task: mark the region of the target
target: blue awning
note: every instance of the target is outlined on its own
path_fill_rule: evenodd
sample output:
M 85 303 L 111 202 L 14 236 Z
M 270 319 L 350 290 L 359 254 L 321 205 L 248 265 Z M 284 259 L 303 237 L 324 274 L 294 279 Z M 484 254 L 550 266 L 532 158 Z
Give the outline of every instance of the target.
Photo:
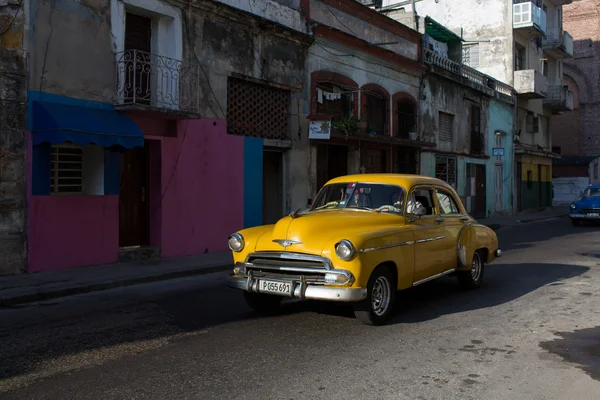
M 96 144 L 103 147 L 121 146 L 125 148 L 144 147 L 144 135 L 138 126 L 131 120 L 111 108 L 105 108 L 89 107 L 56 103 L 33 101 L 32 108 L 33 115 L 31 130 L 34 144 L 39 144 L 47 142 L 54 144 L 69 142 L 79 145 Z

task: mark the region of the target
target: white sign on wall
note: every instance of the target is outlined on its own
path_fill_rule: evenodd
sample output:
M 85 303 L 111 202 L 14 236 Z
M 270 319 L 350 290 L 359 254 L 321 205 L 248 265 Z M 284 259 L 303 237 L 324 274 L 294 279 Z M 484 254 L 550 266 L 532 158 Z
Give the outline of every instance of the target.
M 309 139 L 330 139 L 331 127 L 331 121 L 310 121 L 309 128 Z

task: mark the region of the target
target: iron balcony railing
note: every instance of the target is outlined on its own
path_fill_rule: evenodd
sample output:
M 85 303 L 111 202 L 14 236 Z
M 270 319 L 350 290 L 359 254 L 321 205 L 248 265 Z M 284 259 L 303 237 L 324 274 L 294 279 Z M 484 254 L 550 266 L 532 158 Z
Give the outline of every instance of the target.
M 543 49 L 560 49 L 571 57 L 573 54 L 573 39 L 571 35 L 561 27 L 555 26 L 548 28 L 544 39 L 543 40 Z
M 458 63 L 438 54 L 432 50 L 424 48 L 423 51 L 423 55 L 424 63 L 437 66 L 450 72 L 463 77 L 475 83 L 512 98 L 514 91 L 512 87 L 502 82 L 495 80 L 489 76 L 475 69 L 460 63 Z
M 565 111 L 573 110 L 574 106 L 574 99 L 573 92 L 568 89 L 568 86 L 558 85 L 552 85 L 548 87 L 547 97 L 543 99 L 543 104 L 548 107 Z
M 193 113 L 199 113 L 199 102 L 200 64 L 190 64 L 171 58 L 157 55 L 138 50 L 129 50 L 117 53 L 116 62 L 116 95 L 114 99 L 114 105 L 132 105 L 145 106 L 153 108 Z

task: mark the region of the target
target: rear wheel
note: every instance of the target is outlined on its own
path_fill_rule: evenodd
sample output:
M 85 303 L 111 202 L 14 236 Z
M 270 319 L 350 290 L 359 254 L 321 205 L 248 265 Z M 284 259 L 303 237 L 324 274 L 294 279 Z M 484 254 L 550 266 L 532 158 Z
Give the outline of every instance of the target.
M 578 226 L 580 225 L 580 221 L 576 219 L 572 219 L 571 222 L 572 220 L 572 225 L 574 226 Z
M 457 275 L 459 282 L 464 288 L 468 289 L 472 289 L 480 287 L 483 281 L 484 273 L 484 265 L 483 250 L 478 250 L 474 253 L 471 269 L 467 271 L 458 271 Z
M 283 299 L 283 297 L 274 295 L 256 293 L 252 292 L 248 292 L 244 291 L 244 296 L 248 306 L 257 311 L 263 313 L 273 313 L 278 310 Z
M 380 266 L 372 273 L 367 286 L 367 298 L 361 302 L 354 305 L 354 313 L 357 319 L 363 323 L 369 325 L 381 325 L 387 320 L 392 310 L 395 298 L 396 290 L 396 284 L 394 281 L 393 276 L 390 270 L 384 266 Z

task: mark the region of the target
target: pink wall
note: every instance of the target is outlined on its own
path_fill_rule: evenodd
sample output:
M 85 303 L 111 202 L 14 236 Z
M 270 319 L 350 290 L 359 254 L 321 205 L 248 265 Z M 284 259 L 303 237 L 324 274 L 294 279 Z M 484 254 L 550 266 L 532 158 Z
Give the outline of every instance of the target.
M 151 180 L 150 189 L 151 211 L 157 210 L 151 218 L 151 239 L 165 257 L 173 257 L 227 250 L 227 238 L 233 232 L 243 227 L 244 189 L 244 142 L 243 137 L 228 135 L 226 131 L 226 121 L 208 119 L 180 121 L 177 126 L 178 132 L 177 137 L 154 136 L 158 125 L 154 120 L 130 116 L 146 134 L 146 139 L 153 141 L 160 141 L 160 161 L 150 146 Z M 153 166 L 160 165 L 160 170 L 153 175 Z M 161 191 L 156 190 L 156 185 L 160 185 Z
M 79 266 L 114 263 L 118 261 L 119 196 L 30 196 L 29 215 L 28 256 L 28 272 L 36 272 L 52 270 L 66 269 Z

